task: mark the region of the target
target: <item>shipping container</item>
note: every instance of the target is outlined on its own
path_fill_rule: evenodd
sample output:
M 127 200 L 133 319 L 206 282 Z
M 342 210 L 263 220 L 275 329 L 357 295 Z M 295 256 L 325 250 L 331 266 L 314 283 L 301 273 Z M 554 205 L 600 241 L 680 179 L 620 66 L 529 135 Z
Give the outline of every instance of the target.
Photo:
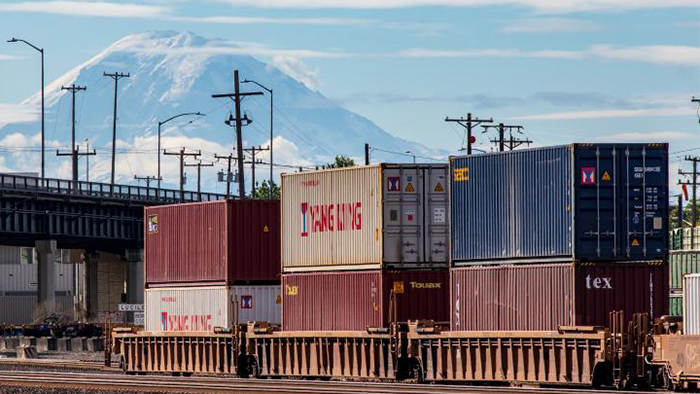
M 284 174 L 282 178 L 283 251 L 282 262 L 284 272 L 351 270 L 387 268 L 443 268 L 448 266 L 448 235 L 447 218 L 448 200 L 447 185 L 448 177 L 446 164 L 380 164 L 368 166 Z
M 683 312 L 684 334 L 689 335 L 700 335 L 700 274 L 689 274 L 684 277 L 683 284 Z
M 292 331 L 315 330 L 364 330 L 368 327 L 388 327 L 392 321 L 401 321 L 427 319 L 443 322 L 449 321 L 449 274 L 447 270 L 403 270 L 399 271 L 370 270 L 364 271 L 307 273 L 282 274 L 283 304 L 282 322 L 283 330 Z
M 683 307 L 682 309 L 683 301 L 683 292 L 675 293 L 671 292 L 669 299 L 669 315 L 676 316 L 683 316 Z
M 234 201 L 222 201 L 171 205 L 145 208 L 145 265 L 147 286 L 174 285 L 196 282 L 221 285 L 243 283 L 251 281 L 279 281 L 280 263 L 280 201 L 256 200 Z
M 38 264 L 0 264 L 0 294 L 5 293 L 30 292 L 36 292 L 38 288 Z M 56 291 L 73 291 L 74 283 L 73 284 L 75 266 L 72 264 L 64 264 L 54 263 L 54 285 Z
M 457 265 L 488 261 L 498 263 L 508 260 L 545 259 L 567 261 L 628 261 L 668 260 L 668 144 L 572 144 L 572 145 L 520 150 L 498 153 L 451 157 L 451 203 L 452 259 Z
M 700 273 L 700 251 L 690 251 L 686 250 L 682 251 L 670 251 L 670 287 L 671 291 L 678 290 L 682 290 L 683 278 L 686 274 Z
M 74 303 L 73 294 L 66 292 L 56 292 L 56 306 L 50 311 L 42 310 L 38 305 L 36 292 L 30 292 L 18 293 L 20 292 L 9 295 L 0 295 L 0 325 L 21 325 L 38 324 L 44 321 L 42 317 L 47 317 L 40 312 L 49 313 L 58 313 L 62 316 L 70 320 L 74 320 Z
M 628 317 L 635 313 L 649 313 L 654 318 L 667 314 L 669 307 L 668 266 L 655 264 L 611 263 L 604 264 L 550 263 L 549 264 L 491 265 L 454 268 L 451 272 L 451 326 L 454 331 L 475 330 L 555 330 L 560 326 L 608 326 L 608 312 L 623 309 Z
M 213 331 L 215 327 L 231 328 L 232 324 L 253 321 L 265 321 L 275 324 L 280 324 L 281 300 L 279 285 L 265 285 L 257 286 L 242 285 L 234 286 L 187 287 L 173 288 L 153 288 L 145 290 L 145 331 Z
M 673 250 L 693 250 L 700 251 L 700 227 L 689 228 L 675 229 L 671 231 L 670 236 Z

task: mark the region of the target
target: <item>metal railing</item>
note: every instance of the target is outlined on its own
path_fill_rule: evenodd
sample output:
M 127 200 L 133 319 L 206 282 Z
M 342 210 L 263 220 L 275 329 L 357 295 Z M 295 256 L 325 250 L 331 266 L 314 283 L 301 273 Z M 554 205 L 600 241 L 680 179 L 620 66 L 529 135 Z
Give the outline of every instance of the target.
M 109 184 L 105 183 L 46 178 L 43 179 L 33 176 L 6 174 L 0 174 L 0 190 L 39 194 L 44 194 L 72 196 L 79 196 L 108 199 L 146 202 L 160 204 L 169 203 L 225 200 L 227 195 L 215 193 L 190 191 L 181 192 L 178 190 L 132 185 Z

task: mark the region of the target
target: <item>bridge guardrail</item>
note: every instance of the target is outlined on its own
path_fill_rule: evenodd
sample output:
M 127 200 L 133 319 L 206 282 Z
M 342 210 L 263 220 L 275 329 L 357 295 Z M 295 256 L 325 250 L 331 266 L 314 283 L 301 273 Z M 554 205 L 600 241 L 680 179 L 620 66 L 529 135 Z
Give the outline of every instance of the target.
M 6 174 L 0 174 L 0 190 L 9 190 L 21 192 L 75 195 L 90 197 L 158 203 L 169 203 L 222 200 L 226 198 L 224 194 L 190 191 L 184 191 L 181 196 L 180 190 L 167 189 L 132 185 L 111 184 L 95 182 L 66 180 L 51 178 L 41 178 L 33 176 Z

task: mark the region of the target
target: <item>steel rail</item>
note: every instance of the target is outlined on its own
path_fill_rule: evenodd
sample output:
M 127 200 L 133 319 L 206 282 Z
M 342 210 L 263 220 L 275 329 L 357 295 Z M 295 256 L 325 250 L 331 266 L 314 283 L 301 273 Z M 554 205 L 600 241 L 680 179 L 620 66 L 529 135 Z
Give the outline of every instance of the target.
M 357 394 L 375 393 L 380 394 L 401 394 L 406 393 L 441 394 L 451 393 L 462 394 L 488 393 L 509 391 L 529 394 L 552 393 L 568 393 L 572 394 L 591 393 L 587 389 L 486 386 L 428 385 L 394 383 L 305 381 L 289 380 L 266 380 L 226 378 L 153 376 L 126 376 L 122 374 L 49 372 L 0 371 L 0 383 L 6 385 L 44 387 L 93 388 L 122 390 L 126 391 L 133 390 L 144 392 L 198 392 L 265 393 L 273 391 L 281 394 L 292 393 L 324 393 Z M 615 393 L 625 393 L 620 390 Z

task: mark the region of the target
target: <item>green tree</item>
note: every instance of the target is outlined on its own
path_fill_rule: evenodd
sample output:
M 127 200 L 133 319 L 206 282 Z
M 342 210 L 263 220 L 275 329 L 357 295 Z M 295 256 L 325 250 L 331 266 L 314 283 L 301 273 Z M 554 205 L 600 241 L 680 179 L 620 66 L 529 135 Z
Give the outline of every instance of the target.
M 677 204 L 671 204 L 669 208 L 669 216 L 671 230 L 672 229 L 678 228 L 678 208 Z M 690 227 L 689 223 L 692 221 L 692 201 L 684 201 L 683 214 L 683 218 L 685 223 L 684 227 Z M 699 224 L 700 222 L 700 204 L 698 204 L 698 210 L 697 212 Z
M 337 168 L 350 167 L 355 166 L 355 164 L 354 160 L 350 157 L 346 156 L 342 156 L 336 155 L 335 160 L 334 162 L 327 165 L 326 168 Z
M 255 192 L 251 195 L 253 199 L 259 199 L 264 200 L 268 199 L 269 195 L 270 185 L 269 181 L 263 180 L 260 184 L 256 186 Z M 271 183 L 272 189 L 272 200 L 279 200 L 281 195 L 279 186 L 274 182 Z

